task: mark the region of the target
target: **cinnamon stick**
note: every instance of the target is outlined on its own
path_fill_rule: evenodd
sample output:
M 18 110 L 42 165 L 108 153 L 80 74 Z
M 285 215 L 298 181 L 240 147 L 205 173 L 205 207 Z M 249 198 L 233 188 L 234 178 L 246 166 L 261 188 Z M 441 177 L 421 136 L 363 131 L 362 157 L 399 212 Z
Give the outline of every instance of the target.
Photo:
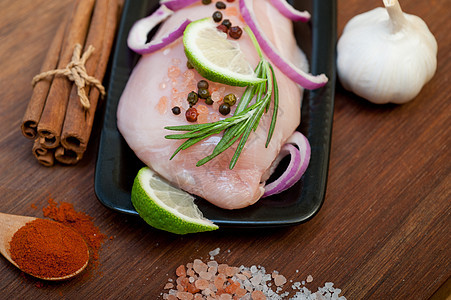
M 61 146 L 59 146 L 55 151 L 54 156 L 55 154 L 55 159 L 61 163 L 70 165 L 75 164 L 79 161 L 80 161 L 83 155 L 83 153 L 78 153 L 74 151 L 65 148 Z
M 32 150 L 33 154 L 42 165 L 47 166 L 49 167 L 54 165 L 54 154 L 52 149 L 47 149 L 42 147 L 39 141 L 39 138 L 37 138 L 34 143 Z
M 60 136 L 70 92 L 72 84 L 66 77 L 55 77 L 50 88 L 45 105 L 38 126 L 38 133 L 42 147 L 47 148 L 54 148 L 58 146 L 60 142 Z M 84 45 L 84 43 L 91 18 L 92 11 L 94 6 L 95 0 L 79 0 L 76 5 L 75 9 L 68 28 L 67 36 L 63 44 L 61 55 L 58 65 L 58 69 L 62 69 L 66 67 L 71 60 L 75 45 L 78 44 Z
M 86 43 L 85 48 L 92 45 L 95 49 L 94 53 L 89 59 L 86 64 L 86 70 L 88 74 L 93 76 L 101 82 L 104 76 L 116 30 L 118 18 L 117 13 L 118 5 L 116 0 L 97 0 L 94 12 L 92 23 L 90 27 Z M 89 101 L 90 105 L 88 109 L 82 106 L 79 99 L 75 85 L 71 92 L 66 115 L 61 136 L 61 144 L 68 150 L 75 151 L 80 157 L 86 149 L 91 132 L 99 96 L 99 91 L 94 87 L 89 87 L 86 89 L 89 94 Z
M 52 78 L 46 80 L 42 80 L 36 83 L 33 89 L 33 92 L 24 115 L 21 126 L 21 130 L 24 136 L 31 139 L 35 138 L 37 134 L 37 128 L 46 100 L 52 82 Z M 41 67 L 41 72 L 52 70 L 57 67 L 60 56 L 61 49 L 67 24 L 65 20 L 59 27 L 48 50 L 47 54 Z

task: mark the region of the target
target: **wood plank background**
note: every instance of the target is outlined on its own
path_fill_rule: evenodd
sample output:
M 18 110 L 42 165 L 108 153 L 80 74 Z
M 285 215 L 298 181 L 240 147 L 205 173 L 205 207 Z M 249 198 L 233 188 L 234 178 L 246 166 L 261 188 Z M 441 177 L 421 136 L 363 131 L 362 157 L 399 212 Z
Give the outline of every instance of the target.
M 47 168 L 38 164 L 31 153 L 32 142 L 21 136 L 20 123 L 31 93 L 31 78 L 39 72 L 47 47 L 72 0 L 47 1 L 41 0 L 1 1 L 0 6 L 0 177 L 1 212 L 42 217 L 41 207 L 45 207 L 49 198 L 74 204 L 75 208 L 90 214 L 101 231 L 111 237 L 103 246 L 98 267 L 71 281 L 41 285 L 22 274 L 5 259 L 0 259 L 0 299 L 35 299 L 157 299 L 168 277 L 173 277 L 175 268 L 196 258 L 208 259 L 208 252 L 218 247 L 222 250 L 216 260 L 233 265 L 262 265 L 269 271 L 277 270 L 293 281 L 301 281 L 311 274 L 315 280 L 306 286 L 313 291 L 328 281 L 341 288 L 348 299 L 428 299 L 435 294 L 437 300 L 446 297 L 449 292 L 435 293 L 451 276 L 450 214 L 451 162 L 450 75 L 451 71 L 450 6 L 447 0 L 416 1 L 406 0 L 400 2 L 405 12 L 415 14 L 424 19 L 438 41 L 438 69 L 432 81 L 427 84 L 415 100 L 403 105 L 373 105 L 337 86 L 329 178 L 325 202 L 321 210 L 311 221 L 295 227 L 261 232 L 230 230 L 187 236 L 176 236 L 152 229 L 139 219 L 114 212 L 101 205 L 96 198 L 93 185 L 99 127 L 97 123 L 86 155 L 78 165 Z M 382 5 L 382 1 L 338 0 L 338 35 L 352 16 Z

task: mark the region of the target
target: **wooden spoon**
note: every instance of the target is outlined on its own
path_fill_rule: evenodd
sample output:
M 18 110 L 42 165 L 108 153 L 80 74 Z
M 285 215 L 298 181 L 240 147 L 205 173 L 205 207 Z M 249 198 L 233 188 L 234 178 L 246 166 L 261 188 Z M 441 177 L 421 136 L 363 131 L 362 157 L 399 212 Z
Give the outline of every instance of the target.
M 88 252 L 87 259 L 85 264 L 78 270 L 70 274 L 66 275 L 62 277 L 41 277 L 27 272 L 21 269 L 17 264 L 11 257 L 10 250 L 10 242 L 14 234 L 27 223 L 35 220 L 39 218 L 24 216 L 14 215 L 2 213 L 0 211 L 0 253 L 15 266 L 20 269 L 24 272 L 35 277 L 40 279 L 53 281 L 64 280 L 68 279 L 80 273 L 85 269 L 88 264 L 89 260 L 89 249 Z

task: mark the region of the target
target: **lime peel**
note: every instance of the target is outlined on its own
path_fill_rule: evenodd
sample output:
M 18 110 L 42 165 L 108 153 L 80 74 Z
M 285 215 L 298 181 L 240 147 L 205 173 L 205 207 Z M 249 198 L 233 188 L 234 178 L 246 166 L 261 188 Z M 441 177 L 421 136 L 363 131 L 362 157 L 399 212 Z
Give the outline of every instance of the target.
M 203 217 L 202 213 L 194 202 L 194 197 L 188 193 L 174 187 L 157 175 L 154 171 L 147 167 L 143 167 L 139 171 L 135 178 L 131 193 L 131 202 L 142 219 L 155 228 L 178 234 L 184 234 L 211 231 L 220 228 L 209 220 Z
M 183 35 L 183 40 L 186 57 L 200 75 L 211 81 L 234 86 L 247 86 L 262 83 L 266 79 L 259 78 L 245 58 L 244 54 L 240 49 L 238 43 L 227 40 L 227 35 L 217 29 L 215 24 L 210 17 L 208 17 L 190 23 L 186 28 Z

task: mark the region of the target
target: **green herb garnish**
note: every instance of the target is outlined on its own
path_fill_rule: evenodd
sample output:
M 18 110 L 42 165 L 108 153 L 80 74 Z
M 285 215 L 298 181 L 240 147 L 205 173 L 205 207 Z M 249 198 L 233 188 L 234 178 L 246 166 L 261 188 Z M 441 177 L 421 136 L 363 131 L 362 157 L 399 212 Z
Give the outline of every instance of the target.
M 186 149 L 200 141 L 210 136 L 224 131 L 223 136 L 214 149 L 211 154 L 197 162 L 196 166 L 201 166 L 214 158 L 223 152 L 231 146 L 239 139 L 239 143 L 229 165 L 229 169 L 233 169 L 246 143 L 251 132 L 256 130 L 263 114 L 268 111 L 271 103 L 271 99 L 274 98 L 274 106 L 272 118 L 266 142 L 267 147 L 273 134 L 277 118 L 279 99 L 277 82 L 275 77 L 274 70 L 270 63 L 264 58 L 260 47 L 252 31 L 247 27 L 244 28 L 250 37 L 260 57 L 260 61 L 255 70 L 257 77 L 266 80 L 261 83 L 253 85 L 247 86 L 238 104 L 233 116 L 219 121 L 209 123 L 177 126 L 167 126 L 165 129 L 176 131 L 187 131 L 187 133 L 166 135 L 165 138 L 170 139 L 187 139 L 184 143 L 178 147 L 171 157 L 170 160 L 179 152 Z M 254 96 L 256 100 L 254 104 L 249 105 Z

